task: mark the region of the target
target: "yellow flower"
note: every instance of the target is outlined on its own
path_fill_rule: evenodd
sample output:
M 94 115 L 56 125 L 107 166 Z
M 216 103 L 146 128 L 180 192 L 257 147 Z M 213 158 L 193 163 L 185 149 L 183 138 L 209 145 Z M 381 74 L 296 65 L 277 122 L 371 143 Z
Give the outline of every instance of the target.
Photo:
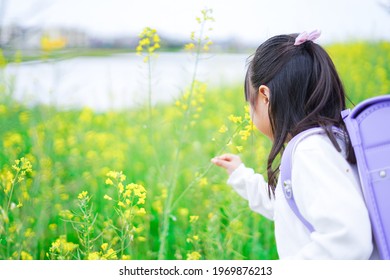
M 119 183 L 118 186 L 119 192 L 122 193 L 123 193 L 124 189 L 124 187 L 122 183 Z
M 163 208 L 161 200 L 157 200 L 153 202 L 152 205 L 153 211 L 154 209 L 157 213 L 161 214 L 163 212 Z
M 191 215 L 193 216 L 188 217 L 190 218 L 190 223 L 195 223 L 197 220 L 198 222 L 199 216 Z
M 27 123 L 27 121 L 28 121 L 30 117 L 28 112 L 24 111 L 26 112 L 21 112 L 19 116 L 19 121 L 20 119 L 21 123 Z
M 56 231 L 58 227 L 57 224 L 53 224 L 53 223 L 49 225 L 49 229 L 52 231 Z
M 142 55 L 142 51 L 146 50 L 146 53 L 144 58 L 144 62 L 148 62 L 150 58 L 154 53 L 156 49 L 160 48 L 160 38 L 155 29 L 151 29 L 150 27 L 145 27 L 139 36 L 140 40 L 138 46 L 136 47 L 136 51 L 138 55 Z
M 49 250 L 50 253 L 60 254 L 64 254 L 64 255 L 68 254 L 72 252 L 79 247 L 78 246 L 78 245 L 71 242 L 67 242 L 66 237 L 65 235 L 61 235 L 57 240 L 53 242 Z
M 247 140 L 247 139 L 250 135 L 251 134 L 250 131 L 246 130 L 242 130 L 239 132 L 239 136 L 240 135 L 242 140 Z
M 153 36 L 153 39 L 154 43 L 159 43 L 160 41 L 160 39 L 157 33 L 156 32 Z
M 185 45 L 184 48 L 186 50 L 191 50 L 195 48 L 195 45 L 193 43 L 189 43 Z
M 145 230 L 144 229 L 144 228 L 141 224 L 138 228 L 134 226 L 133 225 L 133 229 L 132 230 L 136 233 L 140 233 Z
M 117 260 L 118 258 L 115 251 L 111 248 L 112 249 L 109 249 L 103 257 L 105 259 L 113 260 Z
M 243 150 L 243 146 L 236 146 L 237 151 L 240 152 Z
M 150 45 L 150 39 L 148 38 L 143 38 L 145 39 L 141 39 L 139 43 L 140 46 L 149 45 Z
M 141 53 L 143 49 L 141 45 L 137 46 L 136 50 L 137 54 L 141 54 Z
M 91 252 L 90 254 L 89 252 L 87 259 L 90 260 L 100 260 L 100 254 L 97 252 Z
M 104 243 L 101 245 L 101 249 L 104 251 L 106 251 L 108 247 L 108 243 Z
M 109 178 L 107 178 L 105 182 L 107 185 L 113 185 L 113 183 L 111 179 Z
M 140 208 L 137 212 L 137 214 L 142 216 L 142 215 L 146 214 L 145 208 Z
M 35 236 L 35 234 L 31 228 L 28 228 L 24 234 L 25 237 L 27 238 Z
M 228 131 L 228 127 L 227 129 L 226 125 L 222 125 L 218 131 L 220 132 L 218 133 L 224 133 Z
M 231 122 L 236 123 L 234 124 L 241 123 L 242 121 L 242 117 L 240 116 L 235 116 L 231 114 L 228 118 Z
M 75 216 L 70 212 L 72 211 L 66 210 L 62 210 L 59 214 L 60 216 L 64 218 L 69 220 L 73 218 Z
M 20 255 L 22 260 L 33 260 L 33 257 L 28 253 L 24 251 L 23 252 L 22 250 Z
M 186 208 L 179 208 L 178 211 L 179 215 L 183 216 L 184 217 L 188 216 L 189 212 L 190 211 Z
M 138 205 L 145 204 L 145 199 L 144 198 L 140 198 L 137 203 Z
M 106 175 L 107 177 L 116 178 L 118 173 L 118 172 L 113 171 L 109 171 Z
M 104 199 L 108 200 L 112 200 L 112 198 L 106 194 L 105 196 L 104 194 Z
M 145 242 L 146 240 L 146 238 L 141 236 L 137 237 L 137 240 L 140 242 Z
M 201 258 L 201 254 L 199 252 L 195 251 L 194 252 L 187 254 L 187 260 L 199 260 Z
M 199 185 L 202 186 L 206 186 L 208 183 L 208 179 L 205 177 L 201 178 L 199 181 Z
M 51 36 L 45 35 L 41 37 L 41 49 L 44 51 L 48 52 L 56 50 L 62 49 L 66 46 L 67 42 L 65 38 L 62 37 L 54 38 L 49 37 Z
M 0 114 L 5 114 L 7 111 L 7 107 L 5 105 L 1 104 L 0 107 Z M 1 62 L 0 64 L 1 66 Z
M 30 161 L 24 157 L 23 157 L 19 160 L 15 160 L 15 164 L 13 165 L 12 166 L 13 169 L 18 172 L 21 171 L 24 176 L 26 173 L 27 172 L 32 172 L 32 165 Z
M 88 194 L 88 192 L 87 191 L 83 191 L 78 195 L 78 199 L 82 200 L 83 199 L 87 198 Z

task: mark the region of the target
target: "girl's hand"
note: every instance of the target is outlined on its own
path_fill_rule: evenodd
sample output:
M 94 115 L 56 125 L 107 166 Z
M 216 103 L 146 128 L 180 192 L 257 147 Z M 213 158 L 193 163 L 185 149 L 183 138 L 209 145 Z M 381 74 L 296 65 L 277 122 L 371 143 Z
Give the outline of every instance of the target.
M 229 175 L 237 168 L 239 167 L 239 166 L 242 162 L 239 156 L 231 154 L 223 154 L 223 155 L 215 157 L 216 158 L 211 159 L 211 162 L 220 167 L 225 168 Z

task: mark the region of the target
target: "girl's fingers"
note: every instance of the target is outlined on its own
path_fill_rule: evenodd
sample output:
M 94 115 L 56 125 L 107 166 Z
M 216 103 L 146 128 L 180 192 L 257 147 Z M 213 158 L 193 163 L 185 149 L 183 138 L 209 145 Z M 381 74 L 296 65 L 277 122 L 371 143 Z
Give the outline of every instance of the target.
M 218 158 L 214 158 L 210 161 L 216 165 L 224 168 L 227 169 L 230 163 L 231 162 Z
M 237 156 L 230 154 L 225 154 L 216 157 L 211 160 L 211 162 L 212 162 L 218 166 L 222 167 L 227 169 L 228 167 L 229 169 L 233 162 L 233 161 Z
M 225 169 L 229 173 L 227 174 L 232 174 L 232 173 L 241 163 L 240 157 L 236 155 L 230 154 L 223 154 L 223 155 L 215 157 L 216 158 L 211 159 L 211 162 L 218 166 L 219 166 Z
M 236 155 L 228 154 L 224 154 L 215 158 L 226 161 L 232 161 L 235 156 Z
M 218 166 L 224 167 L 225 164 L 226 166 L 226 161 L 222 160 L 218 158 L 215 158 L 211 159 L 211 162 Z

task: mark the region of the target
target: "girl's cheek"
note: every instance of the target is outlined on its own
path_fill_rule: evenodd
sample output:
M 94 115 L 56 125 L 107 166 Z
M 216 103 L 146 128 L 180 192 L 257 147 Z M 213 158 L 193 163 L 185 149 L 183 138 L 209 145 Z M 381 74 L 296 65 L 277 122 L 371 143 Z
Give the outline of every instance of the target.
M 262 132 L 261 121 L 260 122 L 259 117 L 256 113 L 252 113 L 251 116 L 252 121 L 257 130 L 260 130 L 258 131 Z

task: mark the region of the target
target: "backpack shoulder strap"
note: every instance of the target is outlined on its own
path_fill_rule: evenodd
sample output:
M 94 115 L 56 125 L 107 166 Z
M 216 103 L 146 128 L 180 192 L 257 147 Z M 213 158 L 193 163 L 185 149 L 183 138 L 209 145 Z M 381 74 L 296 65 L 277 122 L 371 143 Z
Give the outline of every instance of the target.
M 313 134 L 318 133 L 321 128 L 314 128 L 302 132 L 297 135 L 290 140 L 285 149 L 282 156 L 281 161 L 280 169 L 281 175 L 281 184 L 283 191 L 285 197 L 291 209 L 294 213 L 305 226 L 309 231 L 310 233 L 314 231 L 314 227 L 303 217 L 298 208 L 295 201 L 293 194 L 291 179 L 292 169 L 292 156 L 295 150 L 297 144 L 302 140 L 308 136 Z
M 285 197 L 290 207 L 294 213 L 305 226 L 309 231 L 310 233 L 314 231 L 314 227 L 304 218 L 298 208 L 294 198 L 292 184 L 291 180 L 292 170 L 292 157 L 299 142 L 311 135 L 316 134 L 321 134 L 326 132 L 322 128 L 316 127 L 304 131 L 300 133 L 291 139 L 287 145 L 284 151 L 282 156 L 280 168 L 281 176 L 281 184 L 283 191 Z M 337 133 L 342 134 L 340 130 L 334 127 L 333 131 Z

